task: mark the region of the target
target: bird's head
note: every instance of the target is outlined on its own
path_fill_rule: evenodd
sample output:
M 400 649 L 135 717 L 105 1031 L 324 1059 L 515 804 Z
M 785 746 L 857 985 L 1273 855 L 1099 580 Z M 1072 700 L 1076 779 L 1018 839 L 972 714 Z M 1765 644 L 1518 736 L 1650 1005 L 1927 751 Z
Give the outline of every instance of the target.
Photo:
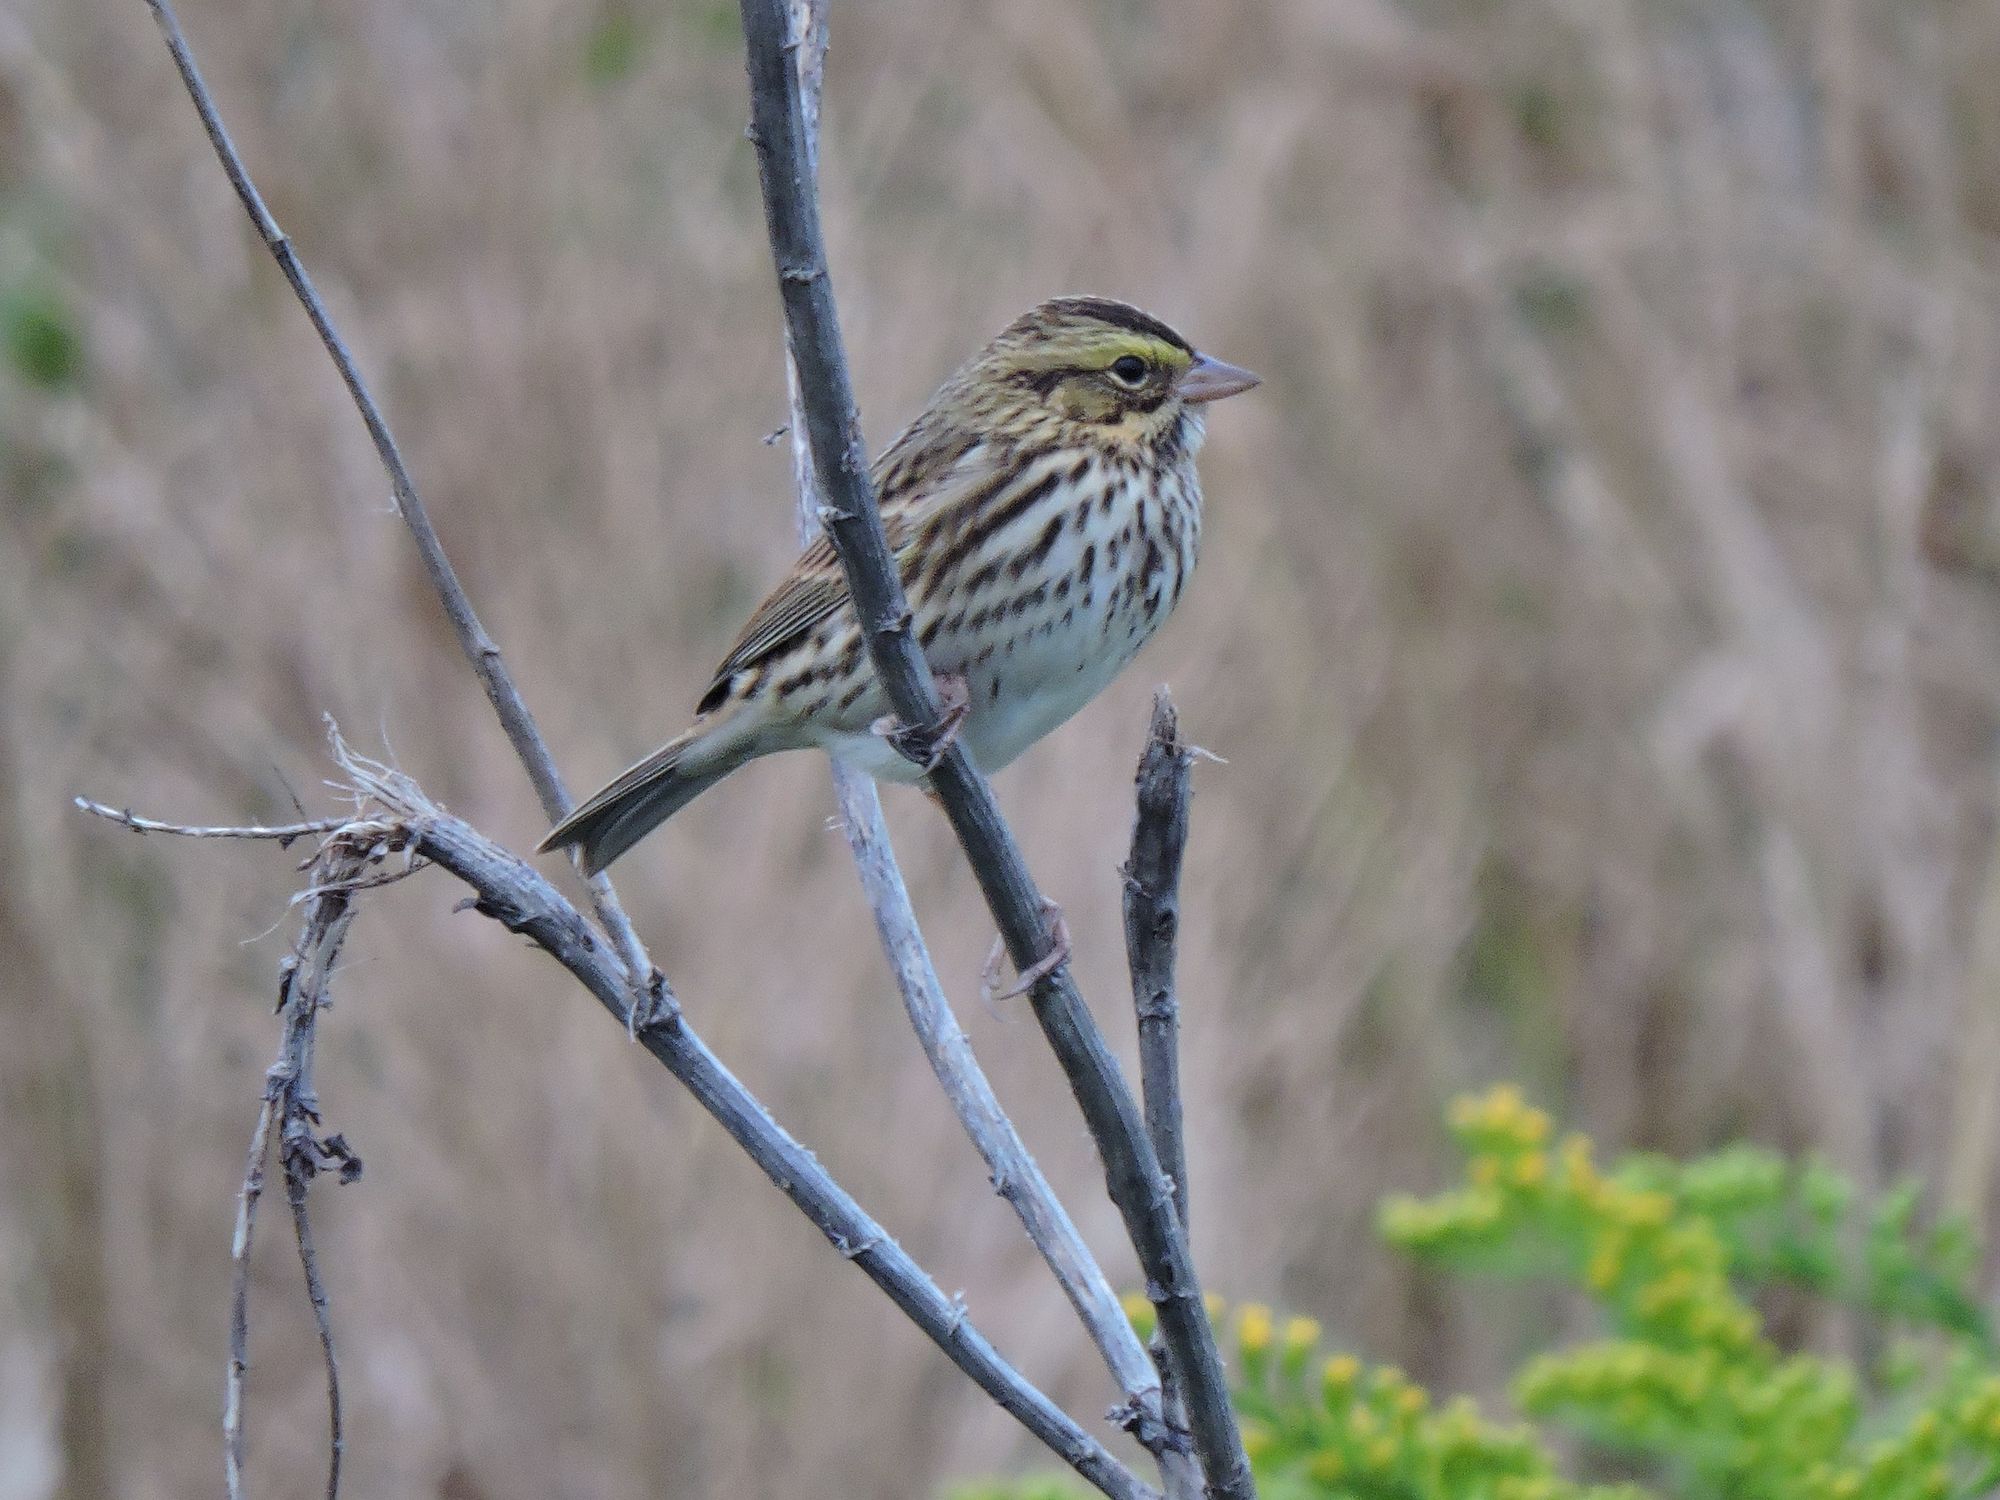
M 1006 327 L 958 376 L 961 397 L 982 408 L 987 422 L 1033 431 L 1051 425 L 1082 425 L 1096 441 L 1145 449 L 1170 441 L 1191 449 L 1200 440 L 1200 406 L 1258 385 L 1257 375 L 1202 354 L 1171 327 L 1135 307 L 1103 297 L 1069 296 L 1048 300 Z

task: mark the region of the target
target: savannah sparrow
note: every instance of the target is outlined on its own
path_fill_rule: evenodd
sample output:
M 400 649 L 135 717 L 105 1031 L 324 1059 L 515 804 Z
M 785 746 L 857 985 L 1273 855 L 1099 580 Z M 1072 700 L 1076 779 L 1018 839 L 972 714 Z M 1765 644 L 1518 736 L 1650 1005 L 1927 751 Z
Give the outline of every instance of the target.
M 1004 766 L 1092 699 L 1136 653 L 1175 606 L 1197 557 L 1202 505 L 1194 459 L 1204 433 L 1202 404 L 1254 387 L 1257 376 L 1199 353 L 1170 327 L 1128 304 L 1091 296 L 1052 299 L 1016 320 L 947 382 L 872 469 L 890 549 L 898 561 L 918 640 L 949 701 L 963 748 L 986 773 Z M 757 609 L 700 700 L 694 725 L 589 798 L 547 836 L 541 850 L 578 845 L 586 871 L 600 870 L 687 802 L 750 760 L 773 752 L 815 745 L 882 780 L 917 782 L 926 769 L 900 753 L 833 548 L 821 537 Z

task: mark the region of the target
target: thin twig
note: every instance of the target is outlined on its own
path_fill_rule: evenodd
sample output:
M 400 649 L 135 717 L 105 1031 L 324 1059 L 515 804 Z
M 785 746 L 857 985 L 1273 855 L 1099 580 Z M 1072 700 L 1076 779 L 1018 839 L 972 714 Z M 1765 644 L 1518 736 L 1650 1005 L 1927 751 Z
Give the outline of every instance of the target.
M 498 649 L 480 621 L 440 541 L 385 418 L 288 237 L 280 229 L 249 174 L 206 87 L 169 0 L 146 0 L 228 180 L 306 313 L 353 399 L 391 482 L 396 507 L 416 545 L 423 566 L 460 645 L 537 793 L 543 811 L 552 823 L 567 815 L 573 804 L 551 754 Z M 618 948 L 638 1003 L 633 1009 L 636 1024 L 644 1024 L 645 997 L 656 988 L 651 963 L 607 876 L 600 872 L 588 879 L 596 915 Z
M 243 839 L 276 841 L 283 847 L 302 837 L 323 835 L 352 820 L 338 817 L 307 820 L 281 825 L 247 825 L 235 826 L 175 824 L 139 816 L 127 809 L 118 809 L 78 795 L 71 800 L 79 809 L 120 824 L 138 833 L 161 833 L 199 839 Z
M 640 1032 L 640 1043 L 660 1060 L 848 1261 L 854 1263 L 983 1390 L 1086 1480 L 1119 1500 L 1159 1500 L 1155 1493 L 1000 1356 L 969 1320 L 962 1304 L 946 1294 L 726 1069 L 671 1003 L 659 1021 Z M 626 1000 L 621 975 L 581 914 L 539 872 L 434 804 L 407 778 L 349 755 L 345 769 L 372 798 L 400 820 L 412 847 L 472 888 L 475 909 L 535 943 L 570 971 L 613 1015 L 623 1019 Z
M 312 1076 L 318 1014 L 327 1002 L 327 987 L 354 916 L 353 892 L 369 887 L 361 873 L 408 845 L 402 829 L 358 815 L 323 829 L 328 837 L 310 866 L 301 935 L 280 966 L 279 1007 L 281 1037 L 276 1059 L 267 1071 L 258 1120 L 251 1139 L 232 1246 L 232 1311 L 224 1406 L 225 1476 L 229 1500 L 242 1500 L 244 1409 L 249 1334 L 248 1291 L 254 1222 L 274 1125 L 307 1291 L 322 1346 L 329 1414 L 328 1500 L 337 1500 L 344 1446 L 341 1387 L 327 1294 L 319 1271 L 311 1231 L 307 1191 L 311 1178 L 327 1166 L 337 1167 L 342 1182 L 359 1177 L 361 1164 L 340 1135 L 319 1138 L 320 1113 Z M 78 805 L 139 831 L 184 832 L 187 826 L 119 815 L 79 797 Z
M 590 880 L 598 916 L 620 956 L 612 961 L 590 923 L 537 873 L 462 824 L 431 809 L 422 850 L 479 890 L 478 908 L 529 935 L 561 960 L 696 1096 L 848 1259 L 857 1262 L 982 1388 L 1098 1488 L 1123 1500 L 1145 1500 L 1155 1494 L 1006 1363 L 969 1324 L 962 1308 L 942 1294 L 730 1074 L 687 1027 L 661 973 L 651 965 L 604 875 Z M 353 397 L 392 481 L 395 498 L 453 628 L 552 820 L 569 811 L 567 791 L 494 643 L 483 630 L 439 543 L 387 426 L 298 258 L 270 215 L 226 132 L 167 0 L 148 0 L 225 172 L 309 317 Z M 482 887 L 466 870 L 503 861 L 513 881 Z M 530 907 L 514 898 L 529 892 Z
M 824 515 L 878 676 L 899 719 L 912 726 L 938 723 L 941 708 L 887 544 L 870 479 L 839 330 L 804 134 L 802 106 L 785 0 L 739 0 L 746 37 L 753 126 L 767 224 L 820 487 L 830 500 Z M 1106 1168 L 1108 1187 L 1139 1257 L 1188 1406 L 1195 1447 L 1211 1494 L 1243 1500 L 1255 1494 L 1215 1340 L 1169 1187 L 1147 1136 L 1141 1112 L 1064 964 L 1057 965 L 1031 992 L 1035 1014 L 1062 1067 Z M 1041 897 L 987 784 L 954 742 L 930 776 L 1018 970 L 1033 968 L 1051 949 Z
M 249 1329 L 248 1307 L 251 1254 L 256 1213 L 262 1190 L 271 1127 L 277 1111 L 277 1102 L 268 1091 L 260 1103 L 258 1116 L 250 1142 L 232 1242 L 230 1339 L 224 1403 L 225 1476 L 227 1500 L 243 1500 L 242 1475 L 244 1448 L 245 1377 L 247 1373 Z
M 1160 1379 L 1109 1281 L 996 1097 L 948 1001 L 912 907 L 872 778 L 835 760 L 830 762 L 840 820 L 884 950 L 914 1031 L 951 1106 L 986 1164 L 994 1189 L 1009 1203 L 1096 1344 L 1126 1400 L 1113 1413 L 1160 1462 L 1169 1495 L 1199 1489 L 1199 1475 L 1183 1437 L 1166 1422 Z M 824 0 L 790 0 L 808 161 L 817 168 L 817 120 L 826 43 Z M 796 365 L 788 347 L 786 360 L 793 476 L 799 540 L 804 547 L 824 533 L 819 517 L 823 503 L 815 478 Z
M 1189 824 L 1192 754 L 1179 736 L 1177 716 L 1166 689 L 1156 691 L 1149 734 L 1136 775 L 1136 811 L 1131 853 L 1124 870 L 1124 928 L 1137 1022 L 1141 1083 L 1147 1129 L 1156 1153 L 1173 1184 L 1177 1210 L 1184 1228 L 1191 1223 L 1179 1067 L 1179 1018 L 1175 976 L 1179 913 L 1178 889 Z
M 1149 1138 L 1173 1185 L 1175 1204 L 1185 1233 L 1190 1225 L 1183 1100 L 1180 1091 L 1178 1001 L 1174 975 L 1179 924 L 1178 886 L 1187 836 L 1193 751 L 1179 738 L 1177 716 L 1165 687 L 1156 691 L 1148 738 L 1136 773 L 1135 820 L 1131 853 L 1124 871 L 1124 927 L 1137 1021 L 1142 1098 Z M 1169 1421 L 1185 1420 L 1185 1409 L 1163 1342 L 1156 1331 L 1152 1346 L 1164 1380 L 1163 1409 Z M 1169 1481 L 1168 1500 L 1184 1500 Z
M 321 1344 L 329 1402 L 330 1458 L 326 1488 L 327 1500 L 336 1500 L 345 1445 L 340 1382 L 328 1300 L 319 1269 L 308 1215 L 307 1192 L 313 1171 L 312 1167 L 288 1153 L 286 1161 L 287 1198 L 292 1214 L 301 1265 Z

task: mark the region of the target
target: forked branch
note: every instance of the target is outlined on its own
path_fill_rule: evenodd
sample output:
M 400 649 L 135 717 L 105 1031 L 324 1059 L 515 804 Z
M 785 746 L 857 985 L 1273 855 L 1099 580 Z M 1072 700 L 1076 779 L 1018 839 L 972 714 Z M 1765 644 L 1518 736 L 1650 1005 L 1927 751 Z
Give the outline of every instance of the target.
M 748 54 L 752 118 L 767 223 L 820 491 L 828 498 L 822 517 L 840 560 L 875 670 L 898 717 L 907 725 L 936 724 L 940 704 L 885 537 L 862 442 L 828 271 L 785 0 L 740 0 Z M 1171 1191 L 1130 1090 L 1064 963 L 1056 965 L 1031 991 L 1035 1014 L 1069 1082 L 1106 1168 L 1107 1184 L 1143 1267 L 1175 1373 L 1185 1391 L 1194 1443 L 1212 1495 L 1248 1500 L 1255 1492 L 1214 1338 Z M 1032 970 L 1050 951 L 1041 896 L 986 781 L 953 742 L 929 777 L 966 854 L 1017 969 Z
M 560 821 L 573 805 L 550 751 L 499 650 L 478 617 L 442 545 L 384 415 L 288 236 L 278 226 L 243 162 L 206 87 L 170 0 L 146 0 L 229 182 L 308 317 L 349 392 L 391 482 L 396 509 L 410 533 L 427 576 L 465 656 L 485 692 L 551 823 Z M 617 945 L 641 1012 L 657 981 L 640 939 L 620 904 L 608 876 L 600 872 L 588 878 L 598 918 Z
M 1155 1456 L 1170 1500 L 1200 1493 L 1200 1477 L 1183 1433 L 1168 1421 L 1160 1378 L 1099 1264 L 999 1102 L 942 987 L 909 898 L 872 779 L 834 760 L 831 772 L 842 827 L 905 1010 L 943 1092 L 984 1161 L 995 1190 L 1010 1206 L 1072 1305 L 1126 1397 L 1113 1416 Z M 826 40 L 823 0 L 790 0 L 796 67 L 801 89 L 802 133 L 808 170 L 817 175 L 817 122 Z M 793 473 L 800 545 L 807 546 L 821 537 L 824 498 L 818 488 L 797 366 L 787 345 L 787 376 Z
M 1116 1500 L 1159 1500 L 1157 1495 L 1006 1361 L 971 1321 L 962 1303 L 946 1294 L 714 1056 L 667 995 L 639 1040 L 683 1084 L 848 1261 L 856 1265 L 983 1390 L 1086 1480 Z M 409 777 L 348 751 L 335 736 L 335 758 L 357 791 L 363 809 L 329 836 L 329 847 L 352 847 L 374 861 L 391 852 L 443 867 L 471 889 L 471 908 L 523 936 L 554 958 L 620 1022 L 627 1020 L 628 992 L 622 965 L 590 922 L 541 873 L 433 803 Z M 232 1500 L 240 1495 L 244 1363 L 247 1349 L 247 1268 L 256 1197 L 271 1126 L 261 1117 L 236 1238 L 237 1299 L 232 1318 L 230 1382 L 225 1421 Z M 270 1077 L 280 1096 L 272 1120 L 297 1104 L 318 1113 L 310 1091 L 310 1023 L 323 996 L 325 966 L 300 963 L 311 984 L 287 979 L 286 1046 Z M 355 893 L 377 885 L 357 866 L 316 871 L 308 890 L 308 932 L 337 912 L 343 934 Z M 323 1165 L 345 1149 L 336 1137 L 318 1143 Z M 324 941 L 301 949 L 332 957 Z M 155 824 L 163 831 L 183 831 L 179 825 Z M 294 1016 L 309 1029 L 295 1031 Z

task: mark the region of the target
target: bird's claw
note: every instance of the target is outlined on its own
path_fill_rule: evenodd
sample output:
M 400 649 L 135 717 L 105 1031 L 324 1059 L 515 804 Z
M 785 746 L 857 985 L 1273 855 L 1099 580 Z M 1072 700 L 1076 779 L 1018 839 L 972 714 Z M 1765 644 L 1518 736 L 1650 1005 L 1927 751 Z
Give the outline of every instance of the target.
M 871 726 L 871 732 L 887 740 L 898 753 L 929 771 L 935 770 L 946 751 L 957 738 L 970 711 L 970 689 L 966 678 L 962 674 L 940 673 L 934 676 L 942 711 L 937 722 L 929 726 L 909 727 L 894 715 L 881 716 Z
M 980 994 L 983 1003 L 990 1007 L 995 1003 L 1025 994 L 1070 958 L 1072 950 L 1070 933 L 1061 908 L 1051 900 L 1043 898 L 1042 906 L 1050 947 L 1043 956 L 1019 974 L 1014 985 L 1003 991 L 997 991 L 1005 952 L 1004 940 L 997 936 L 982 968 Z

